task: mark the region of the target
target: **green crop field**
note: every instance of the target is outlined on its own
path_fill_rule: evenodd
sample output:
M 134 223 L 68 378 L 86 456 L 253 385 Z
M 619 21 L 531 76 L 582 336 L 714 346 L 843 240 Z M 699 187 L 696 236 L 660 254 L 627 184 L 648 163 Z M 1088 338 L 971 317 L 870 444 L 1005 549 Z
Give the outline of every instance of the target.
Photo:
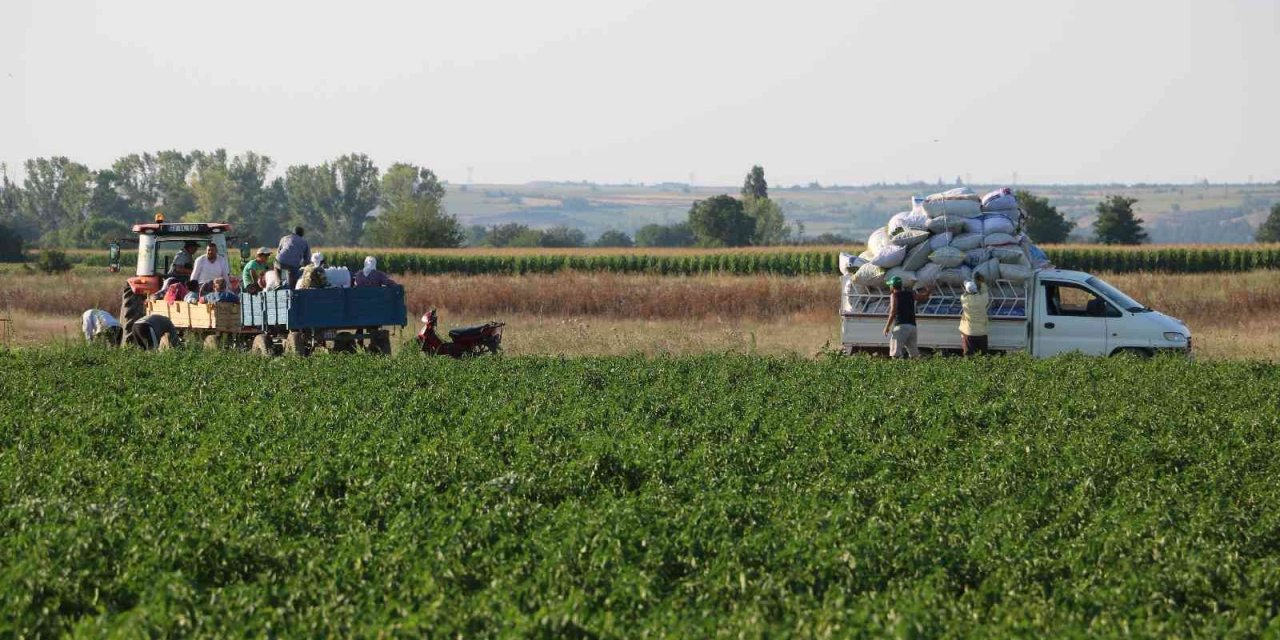
M 1252 362 L 1207 363 L 1173 359 L 939 359 L 905 363 L 854 358 L 778 359 L 744 356 L 676 358 L 503 358 L 465 362 L 363 356 L 265 359 L 193 350 L 154 354 L 83 347 L 0 351 L 0 632 L 17 637 L 80 635 L 637 637 L 1034 635 L 1245 636 L 1275 633 L 1280 589 L 1280 367 Z

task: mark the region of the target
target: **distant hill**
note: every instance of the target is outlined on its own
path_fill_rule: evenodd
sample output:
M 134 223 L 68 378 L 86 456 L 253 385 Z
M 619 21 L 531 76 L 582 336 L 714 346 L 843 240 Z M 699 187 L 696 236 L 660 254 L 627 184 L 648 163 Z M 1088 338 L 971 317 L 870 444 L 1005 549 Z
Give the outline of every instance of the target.
M 647 224 L 684 221 L 692 201 L 726 193 L 737 195 L 737 187 L 709 187 L 667 183 L 656 185 L 599 185 L 587 183 L 538 182 L 519 185 L 449 185 L 446 206 L 465 224 L 491 225 L 515 222 L 538 228 L 565 225 L 581 229 L 591 238 L 611 228 L 630 233 Z M 1069 218 L 1079 223 L 1078 236 L 1088 237 L 1096 204 L 1108 195 L 1123 195 L 1139 199 L 1135 209 L 1145 222 L 1153 242 L 1194 242 L 1217 243 L 1249 242 L 1272 204 L 1280 201 L 1280 185 L 1195 185 L 1019 185 L 1048 199 Z M 895 213 L 908 208 L 911 195 L 926 195 L 946 187 L 920 184 L 858 187 L 811 187 L 772 188 L 769 195 L 782 206 L 789 222 L 803 222 L 806 237 L 832 231 L 860 239 Z M 980 193 L 1005 185 L 974 185 L 970 187 Z

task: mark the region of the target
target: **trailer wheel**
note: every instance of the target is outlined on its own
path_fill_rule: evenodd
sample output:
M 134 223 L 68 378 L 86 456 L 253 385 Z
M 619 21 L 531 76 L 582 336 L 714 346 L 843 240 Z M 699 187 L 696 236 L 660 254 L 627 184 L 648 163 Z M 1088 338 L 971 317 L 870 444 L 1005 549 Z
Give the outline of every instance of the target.
M 334 338 L 332 351 L 335 353 L 355 353 L 357 350 L 356 338 L 349 332 L 340 332 Z
M 274 355 L 272 346 L 266 334 L 259 334 L 253 338 L 251 345 L 251 352 L 254 354 L 269 357 Z
M 217 350 L 220 346 L 218 336 L 215 334 L 208 334 L 203 341 L 203 348 L 207 350 Z
M 369 353 L 384 355 L 391 355 L 391 348 L 390 333 L 385 330 L 378 330 L 370 339 L 367 349 Z
M 301 357 L 305 357 L 310 355 L 310 347 L 306 337 L 302 332 L 296 331 L 290 331 L 286 336 L 284 340 L 284 351 L 286 355 L 293 355 Z

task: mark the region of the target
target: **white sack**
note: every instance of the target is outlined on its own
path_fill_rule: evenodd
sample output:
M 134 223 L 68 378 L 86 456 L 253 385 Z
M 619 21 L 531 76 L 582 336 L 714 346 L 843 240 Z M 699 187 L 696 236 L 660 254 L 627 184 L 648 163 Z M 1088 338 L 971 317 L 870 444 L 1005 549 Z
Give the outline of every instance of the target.
M 890 241 L 897 246 L 912 247 L 929 240 L 930 236 L 929 231 L 914 229 L 904 229 L 891 237 Z
M 861 266 L 853 276 L 853 281 L 860 285 L 868 287 L 878 287 L 883 286 L 885 278 L 885 270 L 871 263 L 868 263 Z
M 952 234 L 949 232 L 945 232 L 934 235 L 930 238 L 929 245 L 932 249 L 939 249 L 948 246 L 952 239 Z
M 991 255 L 1001 263 L 1014 264 L 1022 263 L 1024 258 L 1024 254 L 1022 250 L 1013 248 L 1003 247 L 991 248 Z
M 351 273 L 347 267 L 329 267 L 325 269 L 325 277 L 330 287 L 343 288 L 347 288 L 351 287 L 352 279 Z
M 971 279 L 971 270 L 967 267 L 959 267 L 957 268 L 946 268 L 941 270 L 937 277 L 936 281 L 939 285 L 962 286 L 965 281 Z
M 962 218 L 961 223 L 962 231 L 965 233 L 975 233 L 980 235 L 984 233 L 984 226 L 981 218 Z
M 1002 211 L 1015 210 L 1019 207 L 1017 201 L 1014 195 L 998 191 L 987 194 L 982 201 L 982 211 Z
M 992 283 L 1000 278 L 1000 261 L 991 259 L 975 267 L 972 272 L 973 275 L 982 275 L 987 283 Z
M 858 255 L 858 258 L 862 260 L 863 263 L 870 262 L 874 258 L 876 254 L 868 248 Z
M 971 250 L 965 252 L 965 257 L 964 266 L 975 267 L 991 258 L 990 250 L 986 248 L 979 248 Z
M 851 275 L 857 271 L 860 267 L 868 261 L 858 256 L 843 252 L 842 251 L 839 255 L 839 270 L 844 275 Z
M 981 214 L 981 204 L 975 199 L 932 199 L 926 201 L 923 206 L 930 217 L 948 216 L 975 217 Z
M 897 213 L 890 220 L 887 226 L 888 233 L 892 236 L 902 229 L 910 229 L 927 230 L 929 221 L 928 215 L 922 210 L 920 211 L 910 211 Z
M 878 254 L 889 242 L 887 230 L 884 228 L 877 228 L 869 237 L 867 245 L 869 250 L 874 254 Z
M 895 277 L 901 278 L 904 289 L 910 289 L 915 286 L 917 279 L 917 274 L 913 271 L 906 270 L 900 267 L 895 267 L 887 271 L 885 275 L 885 280 Z
M 998 214 L 988 214 L 981 217 L 983 232 L 984 235 L 990 235 L 1000 233 L 1012 235 L 1016 232 L 1016 226 L 1014 221 L 1004 215 Z
M 1031 277 L 1032 271 L 1030 267 L 1024 265 L 1010 264 L 1001 264 L 1000 265 L 1000 278 L 1006 280 L 1013 282 L 1023 282 Z
M 900 265 L 905 259 L 907 251 L 906 247 L 889 244 L 879 251 L 870 262 L 884 269 Z
M 917 285 L 923 287 L 931 287 L 935 285 L 938 277 L 942 270 L 940 265 L 931 262 L 920 269 L 916 272 L 917 281 Z
M 987 246 L 1012 245 L 1017 244 L 1017 239 L 1009 234 L 997 233 L 995 234 L 988 235 L 983 239 L 983 244 Z
M 905 270 L 915 271 L 929 263 L 929 255 L 932 249 L 929 243 L 922 243 L 910 249 L 902 265 Z
M 940 265 L 945 268 L 953 268 L 962 264 L 964 260 L 964 253 L 960 250 L 954 247 L 943 247 L 943 248 L 935 250 L 930 254 L 930 261 Z
M 961 234 L 952 239 L 950 246 L 962 251 L 969 251 L 983 246 L 984 241 L 983 236 L 976 234 Z

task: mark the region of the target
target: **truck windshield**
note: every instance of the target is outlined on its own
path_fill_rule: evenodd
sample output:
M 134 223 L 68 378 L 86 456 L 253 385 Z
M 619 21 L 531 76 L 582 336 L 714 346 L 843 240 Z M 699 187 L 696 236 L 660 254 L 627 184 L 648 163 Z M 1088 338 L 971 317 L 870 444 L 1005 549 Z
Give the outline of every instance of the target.
M 1151 310 L 1130 297 L 1118 289 L 1095 276 L 1088 279 L 1086 283 L 1107 298 L 1120 307 L 1130 312 L 1149 312 Z

